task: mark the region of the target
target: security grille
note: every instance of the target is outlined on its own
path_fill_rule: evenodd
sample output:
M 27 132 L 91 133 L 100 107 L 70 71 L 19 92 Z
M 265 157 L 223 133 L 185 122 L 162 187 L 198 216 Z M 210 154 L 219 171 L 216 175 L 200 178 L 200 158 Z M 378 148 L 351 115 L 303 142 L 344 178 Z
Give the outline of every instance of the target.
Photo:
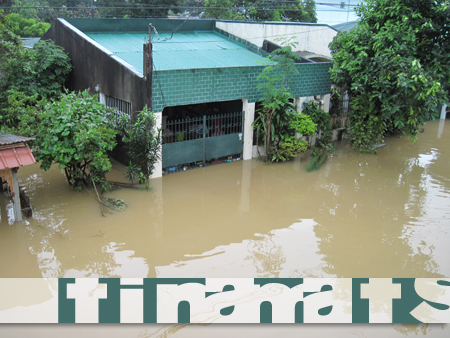
M 106 95 L 105 96 L 105 103 L 104 103 L 106 107 L 113 109 L 114 114 L 118 117 L 120 117 L 124 114 L 126 114 L 130 119 L 131 117 L 131 103 L 123 100 Z

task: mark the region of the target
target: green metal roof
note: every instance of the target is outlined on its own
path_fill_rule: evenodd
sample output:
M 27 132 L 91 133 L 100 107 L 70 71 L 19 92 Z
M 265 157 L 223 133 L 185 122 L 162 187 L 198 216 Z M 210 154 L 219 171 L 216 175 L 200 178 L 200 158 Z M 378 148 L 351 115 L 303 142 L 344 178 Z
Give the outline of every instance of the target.
M 215 68 L 249 66 L 259 65 L 268 63 L 264 57 L 248 50 L 242 45 L 216 32 L 210 31 L 194 31 L 192 32 L 177 32 L 171 37 L 172 33 L 161 33 L 152 35 L 154 69 L 159 70 L 193 69 L 204 68 Z M 143 71 L 143 44 L 148 42 L 148 34 L 142 33 L 114 33 L 110 34 L 100 33 L 84 33 L 98 43 L 126 62 L 140 70 Z

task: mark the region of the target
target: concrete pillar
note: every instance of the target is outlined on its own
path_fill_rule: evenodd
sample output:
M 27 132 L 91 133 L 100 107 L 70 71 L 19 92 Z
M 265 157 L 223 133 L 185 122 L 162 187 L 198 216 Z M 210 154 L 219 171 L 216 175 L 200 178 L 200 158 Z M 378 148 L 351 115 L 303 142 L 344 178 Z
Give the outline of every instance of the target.
M 446 115 L 447 105 L 444 104 L 442 107 L 440 118 L 441 119 L 446 119 Z
M 307 97 L 297 97 L 295 98 L 294 99 L 294 104 L 297 108 L 297 111 L 301 113 L 302 109 L 302 105 L 305 100 L 308 99 L 309 101 L 309 98 Z
M 99 95 L 99 103 L 106 104 L 106 99 L 105 94 L 100 92 Z
M 243 160 L 247 160 L 252 159 L 253 133 L 252 125 L 254 121 L 255 111 L 255 103 L 249 103 L 247 99 L 243 99 L 243 110 L 245 114 L 244 124 L 243 129 L 244 133 L 243 152 Z
M 162 146 L 161 144 L 160 149 L 161 159 L 157 162 L 155 163 L 155 167 L 153 173 L 150 178 L 150 179 L 162 177 Z M 158 128 L 162 128 L 162 112 L 157 112 L 159 113 L 154 113 L 156 120 L 154 133 Z
M 323 102 L 323 110 L 328 113 L 329 113 L 330 107 L 330 94 L 325 94 L 327 95 L 321 95 L 320 98 Z
M 12 168 L 13 184 L 14 195 L 13 197 L 14 207 L 14 211 L 15 221 L 22 221 L 22 214 L 21 209 L 20 194 L 18 176 L 18 168 L 14 168 L 13 170 Z

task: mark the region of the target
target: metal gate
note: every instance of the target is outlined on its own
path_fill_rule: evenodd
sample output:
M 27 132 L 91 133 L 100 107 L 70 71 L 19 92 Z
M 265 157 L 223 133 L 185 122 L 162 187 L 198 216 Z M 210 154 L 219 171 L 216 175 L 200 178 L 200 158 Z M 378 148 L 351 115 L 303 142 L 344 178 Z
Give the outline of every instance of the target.
M 163 139 L 162 154 L 162 160 L 163 168 L 189 163 L 203 161 L 203 163 L 209 160 L 235 154 L 242 153 L 243 149 L 243 132 L 244 116 L 243 112 L 227 114 L 197 117 L 196 118 L 167 121 L 162 132 Z

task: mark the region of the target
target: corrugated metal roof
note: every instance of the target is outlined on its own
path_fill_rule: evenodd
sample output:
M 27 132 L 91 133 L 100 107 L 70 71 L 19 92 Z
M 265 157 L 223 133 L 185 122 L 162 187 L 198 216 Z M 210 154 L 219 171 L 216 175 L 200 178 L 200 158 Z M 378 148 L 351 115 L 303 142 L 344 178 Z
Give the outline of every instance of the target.
M 352 21 L 339 24 L 331 26 L 334 28 L 338 30 L 339 31 L 344 31 L 348 32 L 356 26 L 358 25 L 359 20 L 355 20 L 357 21 Z
M 25 143 L 30 142 L 34 140 L 34 138 L 20 136 L 16 135 L 8 134 L 0 134 L 0 145 L 8 145 L 18 143 Z
M 39 37 L 37 38 L 21 38 L 22 42 L 24 47 L 29 48 L 33 48 L 35 44 L 39 42 L 40 38 Z
M 0 150 L 0 169 L 11 168 L 15 168 L 20 166 L 24 166 L 32 164 L 36 162 L 34 157 L 31 152 L 28 146 L 20 147 Z
M 171 33 L 161 33 L 152 36 L 154 65 L 155 69 L 160 70 L 191 69 L 225 67 L 254 66 L 266 62 L 265 58 L 248 50 L 242 45 L 218 33 L 210 31 L 199 31 L 197 32 L 186 32 L 176 33 L 171 38 Z M 88 33 L 87 35 L 94 40 L 131 65 L 143 71 L 143 44 L 148 42 L 148 34 L 142 33 L 106 34 Z

